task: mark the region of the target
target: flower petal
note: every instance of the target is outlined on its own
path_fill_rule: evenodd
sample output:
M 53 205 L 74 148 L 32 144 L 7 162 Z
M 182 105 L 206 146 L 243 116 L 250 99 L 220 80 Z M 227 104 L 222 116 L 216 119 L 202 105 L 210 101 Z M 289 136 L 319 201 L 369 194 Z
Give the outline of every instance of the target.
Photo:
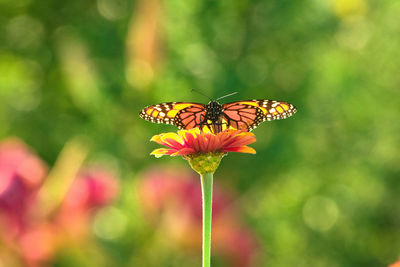
M 185 135 L 184 139 L 185 143 L 185 147 L 193 147 L 193 143 L 195 136 L 194 138 L 193 133 L 189 132 L 184 132 L 184 137 Z
M 164 145 L 169 147 L 173 149 L 179 149 L 183 148 L 183 144 L 180 144 L 182 143 L 176 141 L 175 139 L 167 138 L 163 140 L 165 144 Z
M 226 144 L 226 147 L 236 147 L 246 145 L 248 145 L 252 143 L 256 142 L 256 138 L 254 137 L 241 137 L 243 138 L 233 140 L 233 141 L 228 144 Z
M 230 132 L 231 131 L 226 131 L 217 135 L 218 139 L 219 139 L 218 143 L 220 148 L 224 147 L 229 143 L 233 141 L 235 137 L 235 134 Z
M 193 129 L 186 130 L 182 130 L 178 131 L 178 135 L 181 137 L 184 142 L 186 141 L 188 136 L 195 137 L 200 134 L 200 130 L 197 128 L 191 128 Z
M 194 154 L 196 151 L 194 149 L 190 148 L 183 148 L 172 154 L 170 155 L 173 156 L 183 156 L 191 154 Z
M 217 149 L 217 137 L 213 135 L 210 134 L 209 137 L 207 147 L 207 151 L 216 151 Z
M 236 147 L 250 144 L 256 142 L 256 139 L 253 133 L 243 132 L 242 133 L 236 134 L 232 139 L 228 140 L 227 141 L 224 146 L 227 147 Z
M 161 135 L 163 134 L 158 134 L 160 135 L 155 135 L 149 140 L 155 142 L 161 145 L 164 145 L 164 143 L 161 139 Z
M 165 133 L 161 136 L 161 140 L 165 142 L 172 140 L 170 143 L 171 144 L 175 144 L 176 141 L 178 143 L 182 145 L 184 144 L 184 141 L 181 136 L 175 133 Z
M 176 152 L 177 151 L 173 149 L 159 148 L 160 149 L 156 149 L 151 152 L 150 155 L 154 155 L 157 158 L 159 158 L 165 155 L 170 155 Z
M 199 139 L 200 139 L 202 135 L 197 135 L 199 136 L 195 136 L 193 139 L 193 141 L 192 146 L 194 150 L 200 152 L 200 148 Z
M 200 152 L 206 153 L 208 152 L 207 150 L 209 139 L 206 133 L 204 136 L 203 134 L 201 138 L 198 138 L 199 144 Z
M 245 153 L 256 154 L 256 152 L 253 148 L 246 146 L 242 146 L 240 147 L 233 147 L 225 148 L 224 147 L 223 152 L 236 152 Z

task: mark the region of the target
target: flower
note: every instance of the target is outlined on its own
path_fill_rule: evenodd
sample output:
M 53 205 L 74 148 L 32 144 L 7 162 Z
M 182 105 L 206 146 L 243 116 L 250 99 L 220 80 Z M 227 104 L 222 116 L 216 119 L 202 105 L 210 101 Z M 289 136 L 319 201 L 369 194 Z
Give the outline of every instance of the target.
M 65 198 L 62 208 L 76 213 L 77 210 L 91 211 L 96 208 L 106 205 L 113 201 L 117 194 L 119 185 L 114 174 L 103 168 L 96 166 L 91 166 L 80 172 L 71 186 Z
M 192 169 L 201 174 L 210 173 L 214 173 L 218 167 L 223 156 L 228 152 L 238 152 L 256 154 L 255 150 L 247 145 L 256 141 L 254 134 L 249 132 L 234 130 L 229 129 L 216 134 L 201 132 L 197 127 L 189 130 L 181 130 L 177 133 L 163 133 L 152 137 L 151 140 L 157 143 L 169 147 L 167 148 L 160 148 L 155 150 L 150 154 L 160 157 L 164 155 L 178 156 L 182 156 L 187 159 Z
M 151 140 L 157 143 L 169 147 L 167 148 L 160 148 L 155 150 L 150 154 L 160 157 L 164 155 L 179 156 L 186 156 L 198 154 L 217 153 L 236 152 L 256 154 L 256 152 L 253 148 L 246 146 L 256 141 L 254 134 L 249 132 L 234 130 L 226 130 L 216 134 L 201 132 L 197 127 L 189 130 L 182 130 L 177 133 L 163 133 L 152 137 Z

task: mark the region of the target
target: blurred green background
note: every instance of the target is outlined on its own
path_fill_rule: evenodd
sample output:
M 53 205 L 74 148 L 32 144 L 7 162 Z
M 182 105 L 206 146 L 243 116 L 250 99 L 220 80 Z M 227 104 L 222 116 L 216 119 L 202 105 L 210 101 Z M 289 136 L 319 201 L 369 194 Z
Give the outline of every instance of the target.
M 208 99 L 189 91 L 194 88 L 214 98 L 233 92 L 240 93 L 223 100 L 227 102 L 245 99 L 267 99 L 288 101 L 298 107 L 297 115 L 285 120 L 262 123 L 254 132 L 258 141 L 252 145 L 257 151 L 256 155 L 230 153 L 223 161 L 215 176 L 222 187 L 234 193 L 243 222 L 257 238 L 259 246 L 256 266 L 386 266 L 396 260 L 400 253 L 400 119 L 400 2 L 396 0 L 316 0 L 296 1 L 278 0 L 258 1 L 136 0 L 59 1 L 51 0 L 0 0 L 0 138 L 14 136 L 23 140 L 51 167 L 68 141 L 78 137 L 90 151 L 86 161 L 99 161 L 118 173 L 120 180 L 120 193 L 108 214 L 94 220 L 94 225 L 112 225 L 107 228 L 91 228 L 96 252 L 89 257 L 78 253 L 60 252 L 52 261 L 53 266 L 200 266 L 200 249 L 186 253 L 184 249 L 171 250 L 169 242 L 157 244 L 152 237 L 158 228 L 146 219 L 137 191 L 142 172 L 156 165 L 190 168 L 181 158 L 156 158 L 148 155 L 158 145 L 148 142 L 152 135 L 176 129 L 172 126 L 152 124 L 139 118 L 138 112 L 147 105 L 170 101 L 188 101 L 205 103 Z M 228 266 L 215 258 L 215 266 Z

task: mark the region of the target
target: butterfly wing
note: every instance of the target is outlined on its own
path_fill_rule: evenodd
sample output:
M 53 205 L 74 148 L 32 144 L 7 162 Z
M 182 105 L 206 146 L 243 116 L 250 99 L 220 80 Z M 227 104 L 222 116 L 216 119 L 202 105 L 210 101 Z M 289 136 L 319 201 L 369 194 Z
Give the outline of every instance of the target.
M 227 103 L 222 106 L 223 110 L 223 129 L 230 128 L 251 131 L 262 122 L 266 120 L 271 121 L 271 120 L 282 119 L 287 118 L 291 116 L 297 111 L 295 106 L 286 102 L 269 100 L 247 100 L 243 101 L 238 101 L 230 103 Z
M 139 113 L 140 117 L 151 122 L 155 123 L 172 124 L 176 126 L 181 129 L 189 129 L 199 127 L 204 119 L 206 114 L 206 108 L 204 104 L 188 102 L 169 102 L 167 103 L 163 103 L 146 107 Z

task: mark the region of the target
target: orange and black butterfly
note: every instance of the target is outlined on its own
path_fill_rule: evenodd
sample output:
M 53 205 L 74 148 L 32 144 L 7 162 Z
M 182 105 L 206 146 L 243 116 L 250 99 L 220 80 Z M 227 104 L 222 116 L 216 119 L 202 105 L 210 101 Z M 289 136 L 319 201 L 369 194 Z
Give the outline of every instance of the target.
M 257 127 L 261 122 L 287 118 L 291 116 L 297 111 L 295 106 L 286 102 L 269 100 L 247 100 L 228 103 L 222 105 L 215 100 L 211 100 L 208 104 L 204 104 L 188 102 L 170 102 L 153 105 L 144 108 L 140 113 L 140 117 L 151 122 L 155 123 L 172 124 L 181 129 L 187 129 L 198 128 L 203 131 L 207 132 L 218 133 L 227 129 L 233 129 L 250 131 Z

